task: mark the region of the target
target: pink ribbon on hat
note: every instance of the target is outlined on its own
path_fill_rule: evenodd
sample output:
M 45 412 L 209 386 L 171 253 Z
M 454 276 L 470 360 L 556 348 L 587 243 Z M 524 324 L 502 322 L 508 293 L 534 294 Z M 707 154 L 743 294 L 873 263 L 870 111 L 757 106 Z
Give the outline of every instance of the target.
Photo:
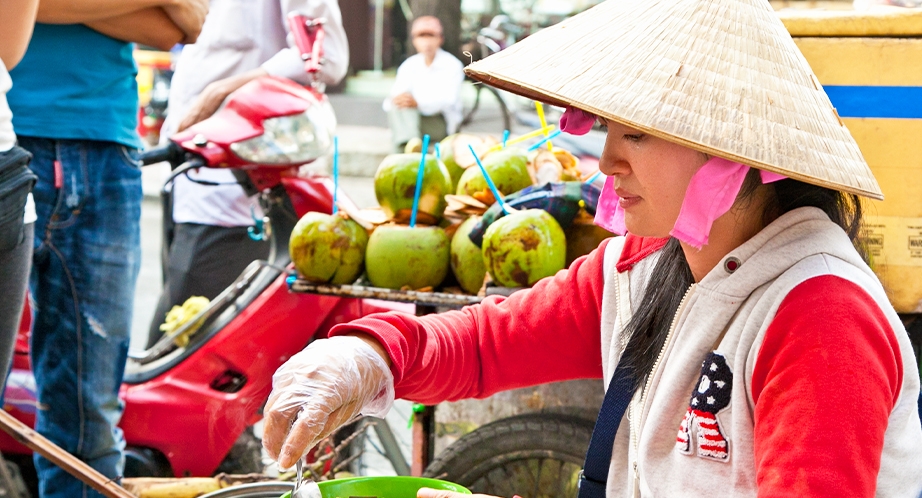
M 713 222 L 728 211 L 732 206 L 739 193 L 746 175 L 750 168 L 745 165 L 720 158 L 714 156 L 700 168 L 691 179 L 677 220 L 670 235 L 699 249 L 706 245 Z M 595 219 L 597 225 L 619 235 L 626 233 L 623 210 L 620 205 L 619 198 L 614 189 L 614 177 L 607 177 L 598 202 Z M 783 175 L 762 170 L 760 174 L 763 184 L 785 179 Z
M 584 135 L 590 131 L 596 119 L 595 115 L 573 107 L 567 107 L 565 111 L 562 115 L 559 122 L 559 129 L 564 132 L 574 135 Z

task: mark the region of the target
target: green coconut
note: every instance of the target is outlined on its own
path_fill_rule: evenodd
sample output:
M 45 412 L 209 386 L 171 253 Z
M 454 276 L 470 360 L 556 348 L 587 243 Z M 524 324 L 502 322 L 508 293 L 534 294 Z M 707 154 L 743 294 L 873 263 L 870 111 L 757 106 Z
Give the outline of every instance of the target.
M 467 144 L 480 144 L 484 141 L 481 137 L 459 133 L 448 136 L 440 142 L 440 158 L 445 165 L 450 174 L 452 181 L 452 191 L 454 192 L 461 177 L 470 164 L 460 164 L 456 158 L 456 151 L 459 147 L 463 147 L 462 151 L 466 152 Z M 468 157 L 471 154 L 467 153 Z
M 484 264 L 481 248 L 477 246 L 470 240 L 469 235 L 471 231 L 480 220 L 480 216 L 471 216 L 460 225 L 452 238 L 450 247 L 451 257 L 451 269 L 463 290 L 471 294 L 477 294 L 483 284 L 486 273 L 486 268 Z
M 567 246 L 564 232 L 556 220 L 544 210 L 530 209 L 512 213 L 501 218 L 491 224 L 485 232 L 482 248 L 484 264 L 492 279 L 499 285 L 509 287 L 528 287 L 541 279 L 552 275 L 565 267 Z
M 379 166 L 374 178 L 375 194 L 378 202 L 388 218 L 394 218 L 401 210 L 412 211 L 420 158 L 419 152 L 409 154 L 395 154 L 387 156 Z M 452 192 L 451 176 L 445 166 L 432 155 L 427 155 L 424 168 L 424 175 L 419 204 L 419 213 L 423 213 L 439 221 L 447 205 L 444 196 Z
M 513 193 L 532 185 L 531 177 L 528 171 L 528 159 L 525 151 L 518 148 L 511 147 L 487 154 L 481 161 L 500 193 L 505 196 Z M 459 180 L 456 190 L 457 195 L 473 195 L 490 190 L 479 167 L 474 166 L 466 169 Z
M 391 224 L 378 226 L 369 238 L 365 254 L 366 272 L 368 278 L 374 286 L 393 289 L 436 287 L 444 280 L 448 272 L 450 255 L 450 241 L 444 230 L 438 227 L 417 225 L 414 229 L 404 225 Z
M 339 215 L 332 215 L 316 212 L 309 212 L 300 219 L 293 229 L 289 243 L 289 249 L 292 260 L 299 273 L 307 280 L 319 283 L 330 283 L 338 285 L 353 283 L 362 272 L 368 236 L 364 228 L 354 221 Z

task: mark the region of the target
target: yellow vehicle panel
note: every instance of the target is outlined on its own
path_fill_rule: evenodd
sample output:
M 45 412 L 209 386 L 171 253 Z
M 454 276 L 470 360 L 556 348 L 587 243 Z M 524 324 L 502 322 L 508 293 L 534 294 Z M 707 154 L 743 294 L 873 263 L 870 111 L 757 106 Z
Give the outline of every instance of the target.
M 866 223 L 864 233 L 874 268 L 898 313 L 922 313 L 922 10 L 893 8 L 870 12 L 801 10 L 780 12 L 782 19 L 860 147 L 884 193 L 884 201 L 865 201 Z

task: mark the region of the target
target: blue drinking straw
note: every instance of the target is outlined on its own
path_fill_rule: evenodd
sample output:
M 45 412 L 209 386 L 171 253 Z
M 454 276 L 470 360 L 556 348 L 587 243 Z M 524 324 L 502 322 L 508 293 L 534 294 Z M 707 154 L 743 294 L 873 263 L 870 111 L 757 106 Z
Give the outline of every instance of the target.
M 434 147 L 436 157 L 439 162 L 441 159 L 440 148 L 440 144 L 438 143 L 436 143 Z
M 423 138 L 423 142 L 421 152 L 421 158 L 419 166 L 415 190 L 410 222 L 410 228 L 414 228 L 416 224 L 417 212 L 424 175 L 425 165 L 430 138 L 430 137 L 427 133 Z
M 337 200 L 338 198 L 339 167 L 339 159 L 338 136 L 334 136 L 333 139 L 334 144 L 333 163 L 333 176 L 334 184 L 333 203 L 332 214 L 336 214 L 338 210 Z
M 539 148 L 546 143 L 550 142 L 554 138 L 561 134 L 561 130 L 558 129 L 535 144 L 529 147 L 527 151 L 533 151 Z
M 603 173 L 600 171 L 598 171 L 588 179 L 584 182 L 587 183 L 592 183 Z
M 485 179 L 487 184 L 504 213 L 508 215 L 510 211 L 501 194 L 498 190 L 473 148 L 470 144 L 468 146 L 480 169 Z
M 505 148 L 507 144 L 507 141 L 510 135 L 510 130 L 506 129 L 508 130 L 504 130 L 503 136 L 502 143 L 503 148 Z

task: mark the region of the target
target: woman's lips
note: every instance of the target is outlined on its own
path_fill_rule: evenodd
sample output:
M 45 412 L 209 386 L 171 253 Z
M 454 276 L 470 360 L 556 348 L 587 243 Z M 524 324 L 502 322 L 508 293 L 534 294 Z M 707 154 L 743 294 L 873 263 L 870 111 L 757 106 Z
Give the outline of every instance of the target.
M 619 206 L 623 209 L 627 209 L 635 205 L 640 202 L 641 198 L 630 193 L 616 188 L 616 193 L 619 198 Z

